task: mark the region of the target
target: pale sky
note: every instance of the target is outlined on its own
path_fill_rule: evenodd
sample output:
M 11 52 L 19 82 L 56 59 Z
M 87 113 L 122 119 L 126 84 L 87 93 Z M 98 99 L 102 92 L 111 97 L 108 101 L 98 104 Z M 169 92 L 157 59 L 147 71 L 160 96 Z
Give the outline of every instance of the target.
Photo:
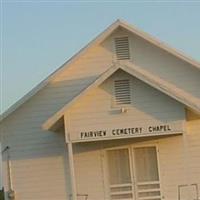
M 149 33 L 172 46 L 184 52 L 200 62 L 200 1 L 117 1 L 41 1 L 37 0 L 31 1 L 15 1 L 3 0 L 1 4 L 1 108 L 0 112 L 4 111 L 39 83 L 51 73 L 59 67 L 74 54 L 118 18 L 122 19 Z

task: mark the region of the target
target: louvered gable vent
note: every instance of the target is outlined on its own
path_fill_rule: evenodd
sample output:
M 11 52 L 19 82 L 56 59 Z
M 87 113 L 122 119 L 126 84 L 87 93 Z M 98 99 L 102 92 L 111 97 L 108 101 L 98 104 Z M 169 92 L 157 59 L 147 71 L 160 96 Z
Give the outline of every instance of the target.
M 115 44 L 116 56 L 118 60 L 123 60 L 130 59 L 129 44 L 129 42 L 128 37 L 117 37 L 119 38 L 115 38 Z
M 115 80 L 114 83 L 115 99 L 116 106 L 117 105 L 131 104 L 131 98 L 130 85 L 130 81 L 129 79 L 126 79 L 122 80 Z

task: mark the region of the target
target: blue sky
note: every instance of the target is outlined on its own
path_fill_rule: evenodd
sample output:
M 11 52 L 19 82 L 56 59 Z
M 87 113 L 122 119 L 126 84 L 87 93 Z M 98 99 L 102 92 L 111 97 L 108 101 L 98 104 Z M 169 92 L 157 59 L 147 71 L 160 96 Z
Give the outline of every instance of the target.
M 160 39 L 174 47 L 184 52 L 200 62 L 200 1 L 120 1 L 50 1 L 15 1 L 3 0 L 1 10 L 1 75 L 1 112 L 4 111 L 34 87 L 67 60 L 81 48 L 114 21 L 118 18 L 124 19 L 128 22 Z

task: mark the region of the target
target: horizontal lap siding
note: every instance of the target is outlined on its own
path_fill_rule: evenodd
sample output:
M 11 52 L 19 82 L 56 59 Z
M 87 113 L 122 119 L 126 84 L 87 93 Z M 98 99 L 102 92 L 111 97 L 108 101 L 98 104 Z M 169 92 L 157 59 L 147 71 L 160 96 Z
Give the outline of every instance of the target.
M 17 200 L 34 200 L 36 199 L 41 200 L 45 200 L 54 199 L 63 200 L 67 198 L 66 181 L 65 176 L 68 174 L 64 164 L 65 162 L 65 158 L 64 135 L 55 133 L 45 132 L 41 130 L 42 114 L 37 117 L 41 119 L 36 121 L 29 118 L 24 117 L 16 111 L 17 119 L 12 122 L 14 123 L 4 122 L 4 128 L 0 130 L 3 132 L 3 145 L 6 146 L 6 145 L 10 146 L 11 164 L 12 173 L 13 187 L 16 192 Z M 6 164 L 4 160 L 4 172 L 6 176 Z M 3 182 L 7 182 L 7 178 L 5 177 Z M 6 157 L 3 158 L 6 160 Z
M 97 50 L 90 51 L 91 55 L 78 59 L 73 67 L 74 68 L 69 70 L 70 76 L 63 74 L 58 79 L 60 80 L 54 80 L 45 87 L 19 108 L 11 115 L 0 124 L 1 132 L 1 139 L 4 147 L 8 145 L 10 146 L 12 169 L 13 186 L 17 196 L 17 200 L 37 200 L 64 200 L 69 199 L 70 189 L 70 184 L 69 171 L 66 162 L 66 154 L 64 134 L 55 133 L 42 130 L 42 124 L 51 116 L 77 95 L 92 82 L 105 70 L 105 67 L 110 67 L 108 60 L 110 59 L 101 48 Z M 6 173 L 5 172 L 4 181 L 5 187 L 7 184 Z M 4 158 L 4 170 L 6 170 L 5 156 Z M 95 70 L 99 67 L 100 70 Z
M 158 156 L 160 168 L 160 174 L 162 194 L 165 200 L 177 200 L 178 192 L 178 185 L 181 185 L 187 183 L 187 177 L 184 166 L 185 161 L 184 160 L 185 158 L 183 153 L 184 151 L 183 139 L 182 136 L 173 136 L 169 138 L 157 139 L 148 139 L 148 141 L 144 142 L 140 139 L 140 142 L 137 142 L 137 139 L 112 140 L 110 141 L 94 143 L 84 143 L 80 145 L 76 145 L 75 150 L 75 165 L 76 177 L 78 193 L 87 194 L 89 195 L 89 199 L 98 200 L 106 199 L 104 197 L 107 185 L 106 184 L 107 180 L 103 180 L 103 178 L 109 178 L 104 176 L 105 174 L 105 168 L 103 168 L 103 162 L 105 162 L 105 159 L 102 155 L 102 150 L 108 148 L 117 147 L 121 147 L 125 145 L 157 145 L 159 150 L 159 156 Z
M 200 85 L 200 70 L 185 62 L 156 47 L 141 39 L 137 37 L 133 37 L 132 39 L 132 43 L 134 47 L 133 54 L 133 62 L 137 65 L 142 67 L 147 70 L 151 72 L 152 74 L 157 75 L 161 78 L 169 82 L 189 93 L 195 97 L 200 98 L 200 89 L 199 91 Z
M 104 173 L 102 166 L 105 161 L 101 155 L 102 149 L 114 147 L 121 147 L 124 145 L 157 145 L 159 151 L 158 155 L 160 170 L 160 178 L 161 182 L 162 196 L 167 200 L 178 200 L 178 186 L 183 184 L 198 183 L 200 186 L 200 167 L 199 156 L 195 155 L 199 153 L 199 151 L 194 150 L 193 154 L 190 153 L 190 171 L 185 165 L 187 159 L 185 156 L 184 151 L 185 145 L 184 147 L 183 135 L 180 136 L 173 136 L 168 138 L 158 139 L 150 139 L 145 142 L 141 142 L 142 140 L 138 143 L 136 139 L 121 140 L 117 140 L 95 143 L 96 144 L 89 143 L 85 143 L 81 145 L 77 145 L 75 149 L 75 159 L 76 177 L 78 189 L 78 193 L 88 194 L 90 199 L 98 200 L 102 200 L 104 194 L 103 189 L 106 189 L 105 181 L 102 180 Z M 192 136 L 188 136 L 188 139 L 191 140 Z M 192 179 L 188 180 L 188 175 Z M 193 142 L 190 142 L 191 147 Z
M 164 199 L 169 200 L 177 200 L 178 196 L 178 186 L 186 183 L 187 178 L 186 171 L 184 167 L 185 164 L 184 159 L 184 153 L 183 155 L 184 149 L 182 136 L 176 136 L 178 137 L 173 137 L 166 139 L 160 140 L 158 141 L 159 145 L 159 153 L 160 171 L 162 187 L 162 191 L 163 193 Z
M 188 175 L 193 177 L 192 183 L 199 183 L 199 173 L 200 175 L 199 167 L 191 165 L 191 170 L 189 173 L 187 167 L 185 169 L 185 165 L 186 159 L 184 153 L 184 145 L 182 136 L 175 136 L 167 138 L 161 139 L 156 139 L 150 140 L 146 142 L 142 142 L 142 138 L 136 144 L 135 139 L 125 140 L 117 140 L 109 141 L 102 143 L 96 143 L 95 146 L 89 142 L 75 148 L 77 149 L 81 148 L 75 155 L 76 181 L 77 179 L 78 193 L 88 194 L 90 199 L 97 200 L 103 200 L 104 190 L 107 186 L 105 184 L 105 179 L 103 182 L 104 172 L 102 168 L 103 162 L 105 162 L 104 158 L 101 159 L 101 149 L 104 148 L 118 147 L 122 147 L 122 145 L 157 145 L 159 151 L 158 156 L 160 169 L 160 175 L 162 195 L 166 200 L 177 200 L 178 196 L 178 185 L 189 184 Z M 194 156 L 193 158 L 199 159 Z
M 189 152 L 188 153 L 189 159 L 188 157 L 189 162 L 190 172 L 190 179 L 191 183 L 197 183 L 199 186 L 200 189 L 200 116 L 199 118 L 196 114 L 194 118 L 191 118 L 194 114 L 190 112 L 188 114 L 187 129 L 187 135 Z
M 110 37 L 110 39 L 114 37 L 127 36 L 129 37 L 130 44 L 130 48 L 131 62 L 159 77 L 166 81 L 171 83 L 189 93 L 195 97 L 200 98 L 200 70 L 165 51 L 145 40 L 123 29 L 120 29 L 115 31 Z
M 109 128 L 120 127 L 129 127 L 140 126 L 144 125 L 144 121 L 148 125 L 161 123 L 162 124 L 166 124 L 170 122 L 181 122 L 184 118 L 184 106 L 171 98 L 165 95 L 142 82 L 137 79 L 130 76 L 124 72 L 118 71 L 118 72 L 98 87 L 89 92 L 88 94 L 81 98 L 79 102 L 75 103 L 70 110 L 70 120 L 69 124 L 70 124 L 69 130 L 71 134 L 80 132 L 88 130 L 88 131 L 95 130 L 103 130 Z M 133 83 L 132 87 L 133 93 L 132 100 L 133 98 L 132 105 L 126 108 L 128 109 L 127 113 L 120 114 L 116 112 L 116 108 L 112 106 L 112 101 L 113 95 L 111 91 L 112 83 L 116 76 L 133 79 Z
M 85 144 L 84 146 L 83 144 L 84 148 L 83 150 L 78 144 L 75 148 L 75 154 L 74 158 L 75 162 L 75 169 L 77 188 L 77 193 L 82 194 L 87 194 L 88 196 L 88 200 L 103 200 L 104 198 L 104 186 L 102 160 L 101 155 L 101 151 L 97 149 L 96 149 L 98 145 L 97 146 L 95 145 L 89 144 L 87 148 Z
M 163 194 L 166 199 L 177 200 L 178 192 L 178 185 L 189 184 L 197 184 L 200 189 L 200 117 L 196 117 L 196 119 L 189 119 L 186 123 L 186 142 L 184 142 L 184 136 L 172 137 L 168 139 L 159 140 L 159 153 L 161 172 L 161 178 L 163 185 Z M 193 115 L 191 112 L 189 115 Z
M 72 135 L 75 131 L 79 132 L 85 129 L 89 129 L 93 130 L 111 127 L 130 125 L 134 126 L 136 124 L 143 125 L 144 123 L 157 123 L 161 122 L 166 123 L 169 121 L 178 121 L 184 119 L 184 107 L 182 105 L 158 91 L 148 86 L 139 80 L 135 79 L 133 82 L 134 93 L 133 100 L 133 106 L 124 114 L 113 114 L 111 107 L 111 96 L 106 89 L 106 82 L 98 88 L 91 91 L 85 96 L 81 98 L 78 102 L 74 104 L 70 110 L 70 125 L 69 130 Z M 104 175 L 101 168 L 102 164 L 100 162 L 101 148 L 105 147 L 120 146 L 129 143 L 135 143 L 135 139 L 130 139 L 128 140 L 114 140 L 95 144 L 90 149 L 91 143 L 85 143 L 77 147 L 78 151 L 75 156 L 75 163 L 78 191 L 78 192 L 86 193 L 94 199 L 97 200 L 102 200 L 103 190 L 104 186 L 100 177 Z M 177 200 L 177 194 L 178 185 L 184 184 L 186 179 L 185 174 L 182 136 L 173 137 L 167 138 L 144 142 L 144 144 L 158 144 L 159 150 L 159 157 L 160 165 L 163 196 L 168 200 Z M 121 73 L 120 78 L 125 75 Z M 91 186 L 95 183 L 95 187 Z M 86 182 L 85 180 L 90 180 Z
M 42 131 L 41 126 L 45 121 L 85 88 L 112 65 L 112 41 L 110 37 L 99 46 L 91 48 L 88 52 L 75 61 L 68 69 L 64 70 L 44 88 L 28 101 L 24 104 L 0 124 L 3 147 L 10 145 L 11 151 L 13 185 L 19 200 L 61 200 L 68 199 L 70 191 L 69 175 L 68 166 L 65 165 L 66 161 L 66 152 L 64 144 L 64 135 Z M 131 47 L 132 61 L 136 64 L 183 89 L 195 96 L 200 97 L 200 86 L 199 71 L 187 64 L 135 36 L 131 36 Z M 168 139 L 160 139 L 159 143 L 161 167 L 162 171 L 163 187 L 165 199 L 177 200 L 177 185 L 184 182 L 182 145 L 181 142 L 181 137 L 172 137 Z M 126 120 L 136 119 L 136 116 L 131 119 L 131 113 L 137 113 L 138 120 L 144 120 L 151 119 L 151 114 L 155 117 L 157 122 L 161 120 L 165 121 L 165 117 L 169 117 L 174 120 L 178 120 L 182 115 L 182 106 L 175 101 L 138 81 L 136 84 L 138 88 L 142 92 L 134 97 L 139 106 L 141 101 L 143 111 L 139 107 L 128 114 Z M 75 152 L 75 164 L 78 183 L 78 192 L 83 193 L 89 193 L 92 200 L 103 200 L 104 191 L 102 178 L 101 157 L 100 150 L 94 148 L 93 152 L 85 151 L 83 153 Z M 95 125 L 92 119 L 96 117 L 100 121 L 103 117 L 105 125 L 107 120 L 112 125 L 110 118 L 106 116 L 110 107 L 110 96 L 103 93 L 99 90 L 85 97 L 86 100 L 74 106 L 72 117 L 75 126 L 80 122 L 85 126 L 91 126 L 91 122 Z M 188 129 L 190 134 L 189 141 L 191 160 L 192 182 L 199 182 L 199 158 L 198 154 L 200 144 L 198 122 L 193 122 L 196 124 L 191 123 Z M 94 166 L 95 171 L 89 170 Z M 90 105 L 95 106 L 95 111 Z M 93 185 L 97 183 L 99 187 Z M 118 118 L 115 123 L 120 121 Z M 6 176 L 3 181 L 6 182 Z M 177 151 L 180 153 L 172 153 Z
M 106 41 L 101 45 L 93 47 L 90 49 L 83 55 L 80 58 L 73 62 L 73 65 L 70 66 L 66 69 L 61 72 L 53 81 L 60 81 L 64 80 L 82 78 L 94 76 L 97 76 L 105 71 L 112 66 L 112 60 L 113 54 L 111 50 L 111 46 L 110 41 Z

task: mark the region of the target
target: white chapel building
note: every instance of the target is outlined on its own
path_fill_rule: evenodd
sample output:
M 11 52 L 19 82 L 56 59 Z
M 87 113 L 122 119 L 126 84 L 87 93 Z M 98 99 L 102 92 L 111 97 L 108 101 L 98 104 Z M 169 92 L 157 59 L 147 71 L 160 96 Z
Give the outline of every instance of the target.
M 1 117 L 0 125 L 2 168 L 2 186 L 4 190 L 6 200 L 200 200 L 200 63 L 190 58 L 144 32 L 121 20 L 117 20 L 51 75 L 5 112 Z

